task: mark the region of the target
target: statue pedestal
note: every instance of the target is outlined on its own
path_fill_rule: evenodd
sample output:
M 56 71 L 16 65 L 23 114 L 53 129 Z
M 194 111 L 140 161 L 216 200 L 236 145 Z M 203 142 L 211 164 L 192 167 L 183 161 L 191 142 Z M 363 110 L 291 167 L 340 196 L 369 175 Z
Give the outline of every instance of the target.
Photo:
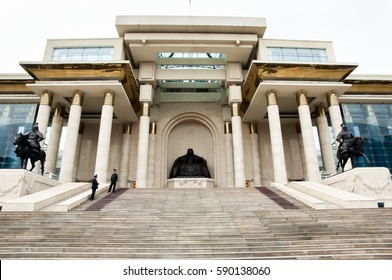
M 214 179 L 208 178 L 173 178 L 167 180 L 167 188 L 214 188 Z
M 323 180 L 322 183 L 326 185 L 346 191 L 375 199 L 380 202 L 385 202 L 387 207 L 392 207 L 392 182 L 391 175 L 388 169 L 384 167 L 358 167 L 333 176 Z
M 58 181 L 45 177 L 33 172 L 22 169 L 1 169 L 0 172 L 1 181 L 0 182 L 0 206 L 6 201 L 10 200 L 31 194 L 45 190 L 61 184 Z

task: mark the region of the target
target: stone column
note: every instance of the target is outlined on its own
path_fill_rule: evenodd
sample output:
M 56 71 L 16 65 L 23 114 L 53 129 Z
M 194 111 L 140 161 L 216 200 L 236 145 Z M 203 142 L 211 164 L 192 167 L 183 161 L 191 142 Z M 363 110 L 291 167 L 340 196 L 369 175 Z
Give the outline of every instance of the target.
M 72 103 L 69 114 L 65 143 L 59 178 L 59 182 L 72 182 L 75 180 L 73 171 L 77 146 L 80 123 L 82 111 L 83 99 L 83 93 L 79 91 L 75 91 L 73 96 Z
M 119 177 L 119 187 L 129 187 L 128 183 L 129 161 L 130 156 L 131 136 L 131 131 L 132 127 L 131 123 L 126 123 L 128 124 L 124 124 L 122 147 L 121 161 Z
M 41 98 L 40 105 L 38 110 L 36 122 L 38 123 L 39 129 L 45 138 L 46 137 L 47 129 L 49 121 L 52 103 L 53 99 L 53 94 L 50 92 L 46 91 L 42 94 Z M 41 143 L 40 141 L 41 148 L 44 148 L 44 142 L 46 141 L 42 141 Z
M 149 141 L 149 137 L 150 115 L 149 117 L 150 109 L 150 105 L 152 101 L 152 85 L 140 85 L 140 100 L 142 104 L 142 114 L 139 120 L 139 128 L 138 151 L 137 163 L 136 178 L 136 188 L 147 188 L 147 179 L 148 161 Z
M 225 136 L 224 134 L 225 139 L 226 169 L 226 183 L 227 187 L 234 187 L 234 181 L 233 152 L 233 145 L 232 130 L 231 123 L 229 122 L 225 122 L 224 125 L 224 130 Z
M 331 174 L 335 174 L 335 164 L 334 157 L 331 140 L 330 138 L 328 122 L 323 104 L 319 104 L 316 108 L 317 122 L 318 132 L 323 162 L 325 171 Z
M 109 90 L 105 92 L 104 99 L 104 103 L 102 107 L 100 125 L 98 139 L 96 160 L 95 167 L 95 171 L 98 176 L 98 181 L 106 184 L 108 173 L 108 165 L 109 159 L 110 145 L 112 126 L 114 107 L 113 108 L 114 100 L 114 93 Z
M 282 134 L 279 110 L 276 93 L 273 89 L 267 93 L 267 107 L 269 127 L 270 133 L 271 143 L 272 159 L 274 170 L 274 179 L 276 183 L 287 184 L 287 175 Z
M 56 173 L 56 164 L 57 162 L 60 143 L 63 125 L 63 121 L 65 109 L 63 104 L 57 103 L 56 106 L 52 121 L 51 130 L 47 151 L 47 155 L 45 165 L 45 169 L 50 172 L 54 174 Z
M 46 91 L 42 93 L 42 94 L 36 120 L 36 123 L 38 123 L 39 130 L 42 134 L 45 139 L 46 137 L 47 129 L 49 121 L 51 110 L 52 103 L 53 99 L 53 95 L 50 91 Z M 40 173 L 41 164 L 38 160 L 35 164 L 35 167 L 33 171 L 37 173 Z M 44 149 L 44 145 L 46 141 L 46 139 L 40 142 L 41 149 Z M 29 160 L 29 164 L 30 166 L 30 162 Z
M 332 128 L 335 142 L 337 148 L 339 143 L 336 140 L 337 136 L 341 130 L 341 126 L 340 126 L 343 122 L 341 110 L 340 110 L 338 98 L 335 92 L 336 91 L 333 91 L 327 94 L 328 110 L 330 118 Z
M 339 145 L 339 144 L 336 140 L 336 139 L 338 135 L 341 130 L 341 125 L 343 122 L 342 116 L 342 112 L 341 112 L 337 95 L 335 91 L 332 91 L 327 94 L 327 96 L 328 110 L 334 137 L 336 151 Z M 346 164 L 345 169 L 347 170 L 352 168 L 351 162 L 349 160 Z
M 302 178 L 305 179 L 307 172 L 306 160 L 305 155 L 303 141 L 303 139 L 300 124 L 296 124 L 296 128 L 297 132 L 298 141 L 300 152 L 301 163 L 302 169 Z
M 73 177 L 75 181 L 77 178 L 79 166 L 80 154 L 81 147 L 83 135 L 84 126 L 83 123 L 81 123 L 79 129 L 77 143 L 77 147 L 75 153 L 75 158 L 73 172 Z
M 262 184 L 261 168 L 261 164 L 259 148 L 259 140 L 257 127 L 257 123 L 252 121 L 249 125 L 251 143 L 252 159 L 253 178 L 254 182 L 254 186 L 261 186 Z
M 157 123 L 155 122 L 150 122 L 149 138 L 149 142 L 148 163 L 148 169 L 147 186 L 150 187 L 154 187 L 155 175 L 155 164 L 156 160 L 155 156 L 156 152 L 156 135 Z
M 229 101 L 230 106 L 231 104 L 232 114 L 231 121 L 232 125 L 233 147 L 234 169 L 235 187 L 245 187 L 246 185 L 245 179 L 244 156 L 243 146 L 242 125 L 242 121 L 240 115 L 240 109 L 239 107 L 242 101 L 241 87 L 236 85 L 230 85 L 229 88 L 229 95 L 228 93 Z
M 308 181 L 312 181 L 317 182 L 321 181 L 321 177 L 319 169 L 316 148 L 315 144 L 311 118 L 310 111 L 307 101 L 307 97 L 305 91 L 303 90 L 297 93 L 298 110 L 303 142 L 307 171 L 306 178 Z

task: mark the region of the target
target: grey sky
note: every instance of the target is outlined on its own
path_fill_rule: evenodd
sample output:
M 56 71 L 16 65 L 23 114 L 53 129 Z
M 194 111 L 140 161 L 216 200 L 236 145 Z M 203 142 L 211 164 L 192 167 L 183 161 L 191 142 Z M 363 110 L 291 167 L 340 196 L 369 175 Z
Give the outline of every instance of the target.
M 107 38 L 118 37 L 115 27 L 115 15 L 183 15 L 204 16 L 234 16 L 265 17 L 268 25 L 264 38 L 306 40 L 324 40 L 333 42 L 337 62 L 359 63 L 359 67 L 353 73 L 358 74 L 385 74 L 392 75 L 392 39 L 389 30 L 392 26 L 392 1 L 386 0 L 363 1 L 357 0 L 331 0 L 327 1 L 311 0 L 241 0 L 237 1 L 203 0 L 189 0 L 94 0 L 69 0 L 65 1 L 51 0 L 24 0 L 8 1 L 4 0 L 1 4 L 0 15 L 0 34 L 1 38 L 0 65 L 0 73 L 25 73 L 19 65 L 20 61 L 41 61 L 47 39 L 81 38 Z

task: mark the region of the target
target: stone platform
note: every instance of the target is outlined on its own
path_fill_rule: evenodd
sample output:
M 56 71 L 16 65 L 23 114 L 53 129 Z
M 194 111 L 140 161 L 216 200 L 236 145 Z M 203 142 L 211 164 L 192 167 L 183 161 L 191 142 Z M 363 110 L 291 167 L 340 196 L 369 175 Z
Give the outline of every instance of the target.
M 388 169 L 375 167 L 376 168 L 355 168 L 328 178 L 318 182 L 303 181 L 291 182 L 286 185 L 272 183 L 273 186 L 314 209 L 337 209 L 341 208 L 346 209 L 375 208 L 381 207 L 392 208 L 392 184 L 391 175 Z
M 214 183 L 214 179 L 208 178 L 174 178 L 172 179 L 168 179 L 167 182 L 167 188 L 214 188 L 215 184 Z
M 6 201 L 17 198 L 32 194 L 38 192 L 60 185 L 58 181 L 45 177 L 33 172 L 22 169 L 0 169 L 0 205 L 2 205 L 4 201 Z
M 392 182 L 391 175 L 388 169 L 383 167 L 364 167 L 362 168 L 355 168 L 333 176 L 322 181 L 323 184 L 342 190 L 375 199 L 379 202 L 384 202 L 385 207 L 392 207 Z

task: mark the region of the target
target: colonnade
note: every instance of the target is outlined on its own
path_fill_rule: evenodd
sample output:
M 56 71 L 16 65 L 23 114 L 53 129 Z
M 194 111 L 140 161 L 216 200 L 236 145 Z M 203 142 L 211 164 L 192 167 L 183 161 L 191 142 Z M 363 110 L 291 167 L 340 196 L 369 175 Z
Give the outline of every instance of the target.
M 304 89 L 296 93 L 299 121 L 299 132 L 303 155 L 303 167 L 305 180 L 317 182 L 321 180 L 312 123 L 311 114 L 308 102 L 307 94 Z M 284 184 L 288 182 L 284 147 L 279 109 L 277 98 L 278 92 L 272 89 L 266 92 L 268 120 L 270 136 L 273 168 L 274 182 Z M 335 164 L 333 150 L 329 132 L 327 115 L 323 104 L 318 104 L 316 107 L 317 125 L 324 168 L 327 173 L 335 174 Z M 232 131 L 226 128 L 231 125 L 225 122 L 225 134 L 232 134 L 235 184 L 236 187 L 242 187 L 245 182 L 243 169 L 243 150 L 242 141 L 237 139 L 242 138 L 242 130 L 237 119 L 236 102 L 232 102 Z M 253 179 L 255 185 L 261 185 L 261 178 L 260 155 L 258 147 L 258 143 L 257 128 L 254 122 L 250 122 L 250 138 L 251 142 Z M 326 94 L 329 114 L 335 140 L 341 129 L 342 116 L 336 92 L 332 90 Z M 225 135 L 226 155 L 231 149 L 229 137 Z M 227 169 L 228 185 L 230 185 L 230 161 L 227 161 Z M 235 86 L 231 86 L 229 90 L 234 90 Z
M 229 89 L 229 102 L 231 109 L 231 120 L 224 123 L 226 160 L 226 186 L 245 187 L 244 148 L 242 130 L 243 123 L 240 115 L 239 108 L 241 100 L 241 86 L 231 85 Z M 139 120 L 139 128 L 136 177 L 136 187 L 145 188 L 154 184 L 154 170 L 147 170 L 155 167 L 156 122 L 151 122 L 149 114 L 152 101 L 152 85 L 140 85 L 140 100 L 142 107 L 142 113 Z M 64 182 L 74 182 L 76 178 L 76 173 L 82 133 L 81 117 L 84 97 L 83 92 L 76 90 L 73 95 L 68 118 L 67 133 L 65 139 L 65 150 L 62 160 L 59 181 Z M 321 181 L 314 139 L 311 116 L 306 92 L 303 90 L 296 93 L 301 141 L 303 145 L 305 180 L 314 181 Z M 288 182 L 279 108 L 277 101 L 278 92 L 271 90 L 266 93 L 267 103 L 268 121 L 270 134 L 274 182 L 285 184 Z M 106 183 L 109 158 L 110 141 L 113 119 L 115 93 L 109 90 L 104 93 L 101 114 L 95 167 L 95 171 L 98 175 L 99 181 Z M 52 122 L 51 131 L 47 153 L 46 171 L 55 172 L 64 117 L 64 105 L 56 104 Z M 329 134 L 327 117 L 324 106 L 320 103 L 316 108 L 318 132 L 325 171 L 334 173 L 335 164 Z M 256 121 L 249 123 L 254 185 L 262 185 L 262 179 L 257 126 Z M 127 186 L 131 139 L 131 123 L 125 123 L 123 134 L 119 185 Z M 326 95 L 328 103 L 328 110 L 335 140 L 340 130 L 342 118 L 336 93 L 332 91 Z M 37 120 L 41 132 L 46 135 L 53 97 L 52 92 L 44 92 L 41 97 Z

